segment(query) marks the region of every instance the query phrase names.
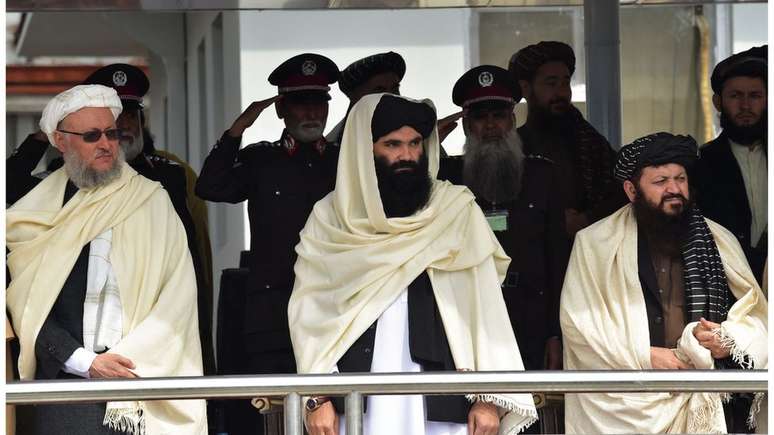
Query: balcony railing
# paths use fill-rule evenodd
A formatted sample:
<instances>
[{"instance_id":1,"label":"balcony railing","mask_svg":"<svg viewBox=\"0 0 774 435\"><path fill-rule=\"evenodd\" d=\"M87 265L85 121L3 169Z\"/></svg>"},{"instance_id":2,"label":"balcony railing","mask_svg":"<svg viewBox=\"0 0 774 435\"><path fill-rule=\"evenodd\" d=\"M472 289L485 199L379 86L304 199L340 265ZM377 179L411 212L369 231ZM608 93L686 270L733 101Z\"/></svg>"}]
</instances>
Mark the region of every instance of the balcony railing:
<instances>
[{"instance_id":1,"label":"balcony railing","mask_svg":"<svg viewBox=\"0 0 774 435\"><path fill-rule=\"evenodd\" d=\"M388 394L528 393L657 392L755 392L768 391L768 372L764 370L695 370L675 371L655 370L651 371L566 371L422 373L295 375L262 375L167 378L15 382L6 384L6 402L10 404L99 402L121 400L204 399L247 398L273 396L284 397L285 434L301 435L303 431L301 395L346 396L346 428L349 435L362 435L362 396Z\"/></svg>"}]
</instances>

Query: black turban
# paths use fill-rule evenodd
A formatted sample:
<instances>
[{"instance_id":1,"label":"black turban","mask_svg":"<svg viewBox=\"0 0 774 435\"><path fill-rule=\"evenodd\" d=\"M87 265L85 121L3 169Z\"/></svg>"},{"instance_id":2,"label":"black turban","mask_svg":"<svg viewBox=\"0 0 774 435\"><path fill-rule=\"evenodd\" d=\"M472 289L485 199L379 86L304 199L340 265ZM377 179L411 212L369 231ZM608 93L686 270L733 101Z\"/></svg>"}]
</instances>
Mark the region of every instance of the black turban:
<instances>
[{"instance_id":1,"label":"black turban","mask_svg":"<svg viewBox=\"0 0 774 435\"><path fill-rule=\"evenodd\" d=\"M711 76L711 86L715 94L721 95L723 84L730 78L742 76L749 77L760 77L766 84L767 80L767 44L759 47L754 47L748 50L733 55L723 60L716 65Z\"/></svg>"},{"instance_id":2,"label":"black turban","mask_svg":"<svg viewBox=\"0 0 774 435\"><path fill-rule=\"evenodd\" d=\"M537 44L531 45L524 48L515 53L510 59L508 70L515 80L532 80L538 68L547 63L557 61L564 63L567 67L571 75L574 74L576 61L573 49L568 45L562 42L554 41L542 41Z\"/></svg>"},{"instance_id":3,"label":"black turban","mask_svg":"<svg viewBox=\"0 0 774 435\"><path fill-rule=\"evenodd\" d=\"M625 146L619 151L614 171L615 177L621 181L630 180L637 171L648 166L657 166L672 163L677 163L688 169L692 166L698 157L698 146L695 140L690 136L679 135L663 132L659 132L640 138Z\"/></svg>"},{"instance_id":4,"label":"black turban","mask_svg":"<svg viewBox=\"0 0 774 435\"><path fill-rule=\"evenodd\" d=\"M402 80L406 70L406 65L404 60L400 54L391 51L389 52L376 54L356 61L351 64L342 71L339 80L339 87L342 92L348 95L353 89L365 83L372 77L378 74L389 72L393 72Z\"/></svg>"},{"instance_id":5,"label":"black turban","mask_svg":"<svg viewBox=\"0 0 774 435\"><path fill-rule=\"evenodd\" d=\"M429 137L435 127L436 121L436 115L434 109L426 103L410 101L406 99L388 94L384 94L375 108L372 119L371 126L373 142L386 135L405 126L412 127L425 138Z\"/></svg>"}]
</instances>

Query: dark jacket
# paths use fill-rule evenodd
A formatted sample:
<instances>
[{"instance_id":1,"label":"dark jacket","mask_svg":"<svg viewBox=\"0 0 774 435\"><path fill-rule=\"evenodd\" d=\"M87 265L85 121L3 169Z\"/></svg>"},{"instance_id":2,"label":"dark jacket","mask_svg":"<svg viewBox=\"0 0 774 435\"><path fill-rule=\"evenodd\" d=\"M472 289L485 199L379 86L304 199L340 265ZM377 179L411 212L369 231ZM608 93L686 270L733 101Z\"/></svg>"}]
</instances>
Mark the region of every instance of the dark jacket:
<instances>
[{"instance_id":1,"label":"dark jacket","mask_svg":"<svg viewBox=\"0 0 774 435\"><path fill-rule=\"evenodd\" d=\"M495 207L508 209L508 231L495 231L495 235L507 254L512 258L503 287L503 294L526 370L539 370L544 368L545 341L551 336L562 337L559 322L559 298L569 257L570 246L565 234L563 209L555 193L555 165L548 159L538 156L529 156L525 159L522 189L517 200ZM438 178L448 180L456 184L462 184L463 157L442 158ZM494 206L482 199L476 200L485 213Z\"/></svg>"},{"instance_id":2,"label":"dark jacket","mask_svg":"<svg viewBox=\"0 0 774 435\"><path fill-rule=\"evenodd\" d=\"M761 281L764 264L767 256L767 243L765 237L765 232L757 248L751 248L757 241L751 241L751 229L752 215L741 171L731 149L730 143L725 135L721 133L719 137L703 146L700 151L700 158L696 166L694 174L697 180L695 184L698 196L698 205L704 216L715 221L733 233L739 241L745 253L748 262L756 278Z\"/></svg>"},{"instance_id":3,"label":"dark jacket","mask_svg":"<svg viewBox=\"0 0 774 435\"><path fill-rule=\"evenodd\" d=\"M299 241L299 235L315 203L334 189L339 148L328 143L321 152L311 146L301 145L291 154L283 139L273 142L260 142L238 150L242 138L232 138L225 132L206 159L196 185L196 194L203 199L216 202L238 203L247 200L251 234L247 301L245 305L245 316L259 320L246 323L251 329L246 332L253 352L284 351L291 352L287 315L287 305L294 279L293 268L296 259L295 246Z\"/></svg>"},{"instance_id":4,"label":"dark jacket","mask_svg":"<svg viewBox=\"0 0 774 435\"><path fill-rule=\"evenodd\" d=\"M412 360L422 366L422 371L454 371L455 367L442 321L433 293L432 286L427 273L423 272L408 286L408 312L409 346ZM376 332L377 321L373 323L336 363L340 373L355 372L369 372L371 368ZM425 396L427 420L460 423L466 423L469 410L471 405L464 396ZM340 398L334 398L333 403L337 413L344 414L344 401ZM366 411L365 398L362 410Z\"/></svg>"}]
</instances>

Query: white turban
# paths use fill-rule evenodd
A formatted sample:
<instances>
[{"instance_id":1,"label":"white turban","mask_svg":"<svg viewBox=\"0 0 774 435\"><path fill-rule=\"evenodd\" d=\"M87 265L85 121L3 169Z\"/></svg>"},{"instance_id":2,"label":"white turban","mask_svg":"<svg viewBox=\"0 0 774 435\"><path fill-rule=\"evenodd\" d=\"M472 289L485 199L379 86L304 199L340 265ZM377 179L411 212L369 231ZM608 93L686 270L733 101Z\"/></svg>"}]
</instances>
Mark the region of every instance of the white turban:
<instances>
[{"instance_id":1,"label":"white turban","mask_svg":"<svg viewBox=\"0 0 774 435\"><path fill-rule=\"evenodd\" d=\"M39 125L41 129L47 136L51 144L54 144L53 134L57 127L58 123L68 115L86 107L109 108L116 120L122 110L122 105L116 91L112 88L101 85L78 85L57 95L48 102L43 111Z\"/></svg>"}]
</instances>

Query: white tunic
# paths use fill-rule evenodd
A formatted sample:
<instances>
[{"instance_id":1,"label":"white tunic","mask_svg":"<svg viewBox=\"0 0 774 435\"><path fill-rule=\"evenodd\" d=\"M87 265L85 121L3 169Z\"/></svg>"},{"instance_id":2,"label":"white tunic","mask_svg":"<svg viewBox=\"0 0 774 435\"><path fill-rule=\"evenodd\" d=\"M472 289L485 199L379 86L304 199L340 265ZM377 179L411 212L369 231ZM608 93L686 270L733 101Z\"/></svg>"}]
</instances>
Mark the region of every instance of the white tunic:
<instances>
[{"instance_id":1,"label":"white tunic","mask_svg":"<svg viewBox=\"0 0 774 435\"><path fill-rule=\"evenodd\" d=\"M761 144L757 143L752 146L741 145L729 140L733 154L736 159L742 175L752 218L751 227L750 246L756 247L763 232L767 227L767 159Z\"/></svg>"},{"instance_id":2,"label":"white tunic","mask_svg":"<svg viewBox=\"0 0 774 435\"><path fill-rule=\"evenodd\" d=\"M363 434L368 435L392 435L396 434L415 435L467 435L467 424L427 421L425 403L422 395L386 395L384 396L367 396L367 409L363 421ZM377 324L371 370L372 373L403 372L422 372L421 366L413 361L410 356L408 318L408 294L406 288L395 301L379 318ZM341 415L339 434L345 435L345 420Z\"/></svg>"}]
</instances>

